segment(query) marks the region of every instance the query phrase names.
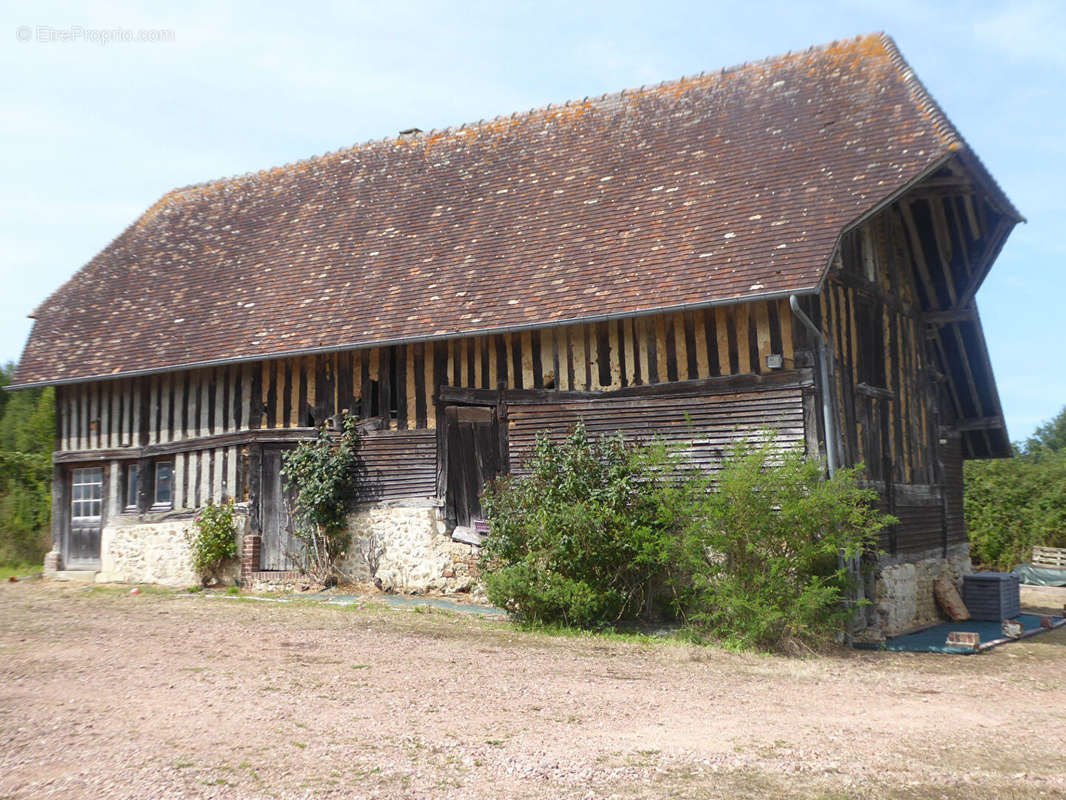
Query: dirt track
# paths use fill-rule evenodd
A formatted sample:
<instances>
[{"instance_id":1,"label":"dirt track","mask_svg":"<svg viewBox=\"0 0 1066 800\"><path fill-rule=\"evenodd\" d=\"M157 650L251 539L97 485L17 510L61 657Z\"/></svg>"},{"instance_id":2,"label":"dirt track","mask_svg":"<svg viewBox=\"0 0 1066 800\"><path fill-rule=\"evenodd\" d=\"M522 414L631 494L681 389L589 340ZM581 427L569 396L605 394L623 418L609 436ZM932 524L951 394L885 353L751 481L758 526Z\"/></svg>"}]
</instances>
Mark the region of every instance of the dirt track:
<instances>
[{"instance_id":1,"label":"dirt track","mask_svg":"<svg viewBox=\"0 0 1066 800\"><path fill-rule=\"evenodd\" d=\"M38 581L0 585L0 798L361 797L471 798L644 797L1066 797L1066 629L975 657L863 654L802 660L744 655L672 644L552 637L516 632L502 624L440 613L269 604L101 589Z\"/></svg>"}]
</instances>

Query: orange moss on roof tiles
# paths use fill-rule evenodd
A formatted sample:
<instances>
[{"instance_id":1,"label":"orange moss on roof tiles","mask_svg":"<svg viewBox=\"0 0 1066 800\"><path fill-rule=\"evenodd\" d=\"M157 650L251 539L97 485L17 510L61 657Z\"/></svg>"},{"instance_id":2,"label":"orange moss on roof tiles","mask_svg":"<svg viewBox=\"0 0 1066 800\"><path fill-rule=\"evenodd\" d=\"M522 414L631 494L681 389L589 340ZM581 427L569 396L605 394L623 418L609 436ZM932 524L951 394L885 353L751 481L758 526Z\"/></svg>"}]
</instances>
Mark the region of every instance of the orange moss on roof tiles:
<instances>
[{"instance_id":1,"label":"orange moss on roof tiles","mask_svg":"<svg viewBox=\"0 0 1066 800\"><path fill-rule=\"evenodd\" d=\"M632 102L644 95L662 95L677 99L691 90L712 88L759 74L768 78L786 66L805 61L813 62L807 74L814 77L824 73L826 60L834 66L865 72L873 83L893 67L886 41L891 41L882 33L873 33L800 51L657 84L603 95L598 98L535 109L465 125L421 134L385 138L357 144L326 154L246 174L216 179L169 192L148 210L136 224L139 228L160 209L168 206L177 195L191 190L208 191L254 178L265 179L302 174L315 167L384 148L411 148L421 144L423 153L428 156L435 146L451 142L465 142L486 135L504 135L525 122L539 118L551 122L577 121L594 110L598 104L624 98ZM884 72L869 69L878 60L884 60Z\"/></svg>"},{"instance_id":2,"label":"orange moss on roof tiles","mask_svg":"<svg viewBox=\"0 0 1066 800\"><path fill-rule=\"evenodd\" d=\"M886 36L874 34L728 69L452 128L367 142L295 163L171 190L41 306L14 383L52 382L134 372L425 338L442 333L472 334L812 289L826 270L838 235L850 222L952 153L975 169L984 170ZM179 330L172 324L176 307L184 320Z\"/></svg>"}]
</instances>

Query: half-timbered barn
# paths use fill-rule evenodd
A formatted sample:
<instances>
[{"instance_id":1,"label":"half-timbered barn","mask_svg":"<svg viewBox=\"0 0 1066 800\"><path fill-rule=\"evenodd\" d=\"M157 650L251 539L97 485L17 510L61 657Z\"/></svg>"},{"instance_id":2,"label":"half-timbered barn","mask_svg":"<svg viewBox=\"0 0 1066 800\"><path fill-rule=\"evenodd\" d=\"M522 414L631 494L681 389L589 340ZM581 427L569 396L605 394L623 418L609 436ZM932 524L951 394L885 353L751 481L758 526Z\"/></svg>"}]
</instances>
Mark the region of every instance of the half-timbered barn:
<instances>
[{"instance_id":1,"label":"half-timbered barn","mask_svg":"<svg viewBox=\"0 0 1066 800\"><path fill-rule=\"evenodd\" d=\"M902 630L934 615L931 582L943 570L969 570L961 497L963 459L1008 456L1009 444L975 302L976 292L1020 215L887 38L871 35L717 72L439 131L415 131L274 169L170 191L38 308L14 384L58 387L51 569L98 571L98 580L190 582L186 538L195 510L230 497L241 503L242 577L259 584L292 580L295 565L279 471L282 452L340 414L363 420L361 499L348 570L397 590L455 590L471 586L480 533L478 492L490 476L520 467L538 431L560 435L580 419L594 432L663 438L686 445L691 458L713 470L732 440L775 432L779 447L799 447L835 466L860 463L899 524L883 533L876 605L884 631Z\"/></svg>"}]
</instances>

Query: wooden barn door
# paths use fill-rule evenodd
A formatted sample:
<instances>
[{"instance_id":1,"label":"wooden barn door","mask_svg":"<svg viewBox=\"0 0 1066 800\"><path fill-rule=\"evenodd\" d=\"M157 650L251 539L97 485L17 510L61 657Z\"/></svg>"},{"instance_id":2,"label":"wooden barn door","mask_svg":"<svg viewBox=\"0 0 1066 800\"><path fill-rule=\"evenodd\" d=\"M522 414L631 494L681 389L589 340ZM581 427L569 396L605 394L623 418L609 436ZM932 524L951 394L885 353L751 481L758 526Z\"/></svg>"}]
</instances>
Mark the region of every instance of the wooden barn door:
<instances>
[{"instance_id":1,"label":"wooden barn door","mask_svg":"<svg viewBox=\"0 0 1066 800\"><path fill-rule=\"evenodd\" d=\"M450 406L445 409L444 440L445 464L445 494L447 518L460 526L470 526L473 521L482 519L480 493L487 482L504 471L499 421L494 408L475 406Z\"/></svg>"},{"instance_id":2,"label":"wooden barn door","mask_svg":"<svg viewBox=\"0 0 1066 800\"><path fill-rule=\"evenodd\" d=\"M304 546L292 533L292 524L281 478L281 462L282 450L265 448L262 454L261 470L262 474L260 513L262 532L259 569L266 571L282 571L299 569Z\"/></svg>"},{"instance_id":3,"label":"wooden barn door","mask_svg":"<svg viewBox=\"0 0 1066 800\"><path fill-rule=\"evenodd\" d=\"M69 569L99 569L101 556L101 535L103 523L103 499L104 471L101 466L76 468L71 471L70 518L64 550L64 566Z\"/></svg>"}]
</instances>

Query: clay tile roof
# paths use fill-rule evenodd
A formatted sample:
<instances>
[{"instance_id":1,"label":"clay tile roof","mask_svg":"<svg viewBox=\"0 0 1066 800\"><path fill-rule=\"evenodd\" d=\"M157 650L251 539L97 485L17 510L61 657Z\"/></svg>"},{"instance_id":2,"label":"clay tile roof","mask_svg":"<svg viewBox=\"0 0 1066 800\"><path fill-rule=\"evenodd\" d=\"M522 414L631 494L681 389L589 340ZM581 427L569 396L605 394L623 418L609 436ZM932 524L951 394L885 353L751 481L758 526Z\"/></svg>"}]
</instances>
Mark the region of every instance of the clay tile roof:
<instances>
[{"instance_id":1,"label":"clay tile roof","mask_svg":"<svg viewBox=\"0 0 1066 800\"><path fill-rule=\"evenodd\" d=\"M54 383L228 361L551 324L814 290L828 267L838 237L847 226L967 146L911 72L888 37L875 34L699 76L455 128L372 142L282 167L170 191L35 311L36 320L13 383Z\"/></svg>"}]
</instances>

